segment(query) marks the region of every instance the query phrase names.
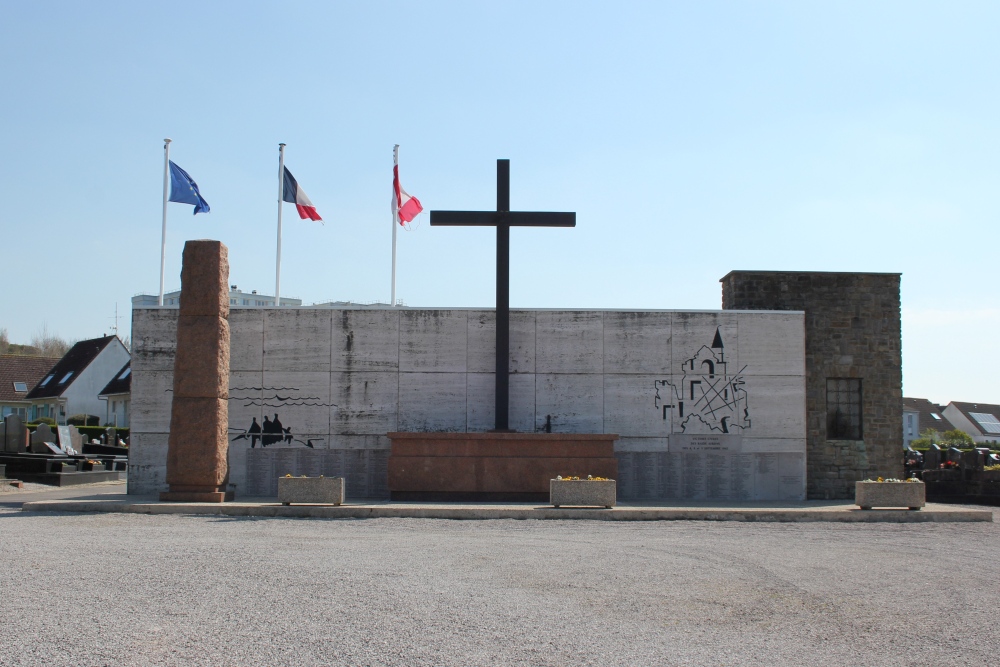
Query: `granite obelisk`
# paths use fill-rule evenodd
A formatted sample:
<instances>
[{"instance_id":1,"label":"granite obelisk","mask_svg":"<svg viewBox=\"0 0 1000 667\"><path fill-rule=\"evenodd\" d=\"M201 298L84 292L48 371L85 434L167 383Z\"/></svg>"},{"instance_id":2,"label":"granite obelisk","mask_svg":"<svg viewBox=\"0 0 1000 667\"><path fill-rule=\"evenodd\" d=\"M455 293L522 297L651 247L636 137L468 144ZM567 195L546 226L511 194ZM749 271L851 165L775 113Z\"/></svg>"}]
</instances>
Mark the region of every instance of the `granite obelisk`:
<instances>
[{"instance_id":1,"label":"granite obelisk","mask_svg":"<svg viewBox=\"0 0 1000 667\"><path fill-rule=\"evenodd\" d=\"M228 491L228 398L230 346L228 283L229 269L227 247L220 242L212 240L195 240L185 242L181 279L180 311L178 321L166 478L170 490L160 494L160 500L186 502L224 502L233 498L233 493Z\"/></svg>"}]
</instances>

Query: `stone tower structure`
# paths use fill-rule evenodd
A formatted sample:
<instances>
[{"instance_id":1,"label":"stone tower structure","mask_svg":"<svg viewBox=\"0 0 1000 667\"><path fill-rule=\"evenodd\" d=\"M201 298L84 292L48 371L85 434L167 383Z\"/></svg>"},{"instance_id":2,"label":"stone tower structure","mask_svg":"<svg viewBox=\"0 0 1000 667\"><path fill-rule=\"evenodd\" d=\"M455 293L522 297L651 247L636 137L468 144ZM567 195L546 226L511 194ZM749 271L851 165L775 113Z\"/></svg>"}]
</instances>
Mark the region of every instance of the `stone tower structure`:
<instances>
[{"instance_id":1,"label":"stone tower structure","mask_svg":"<svg viewBox=\"0 0 1000 667\"><path fill-rule=\"evenodd\" d=\"M807 497L811 499L854 498L854 481L879 477L902 477L902 400L900 274L755 271L732 271L721 279L723 310L804 310L805 314L807 462Z\"/></svg>"},{"instance_id":2,"label":"stone tower structure","mask_svg":"<svg viewBox=\"0 0 1000 667\"><path fill-rule=\"evenodd\" d=\"M228 489L228 398L230 366L230 341L228 283L229 268L227 247L220 242L212 240L193 240L185 242L181 280L182 284L176 342L166 476L170 491L160 493L160 500L182 502L224 502L234 497Z\"/></svg>"}]
</instances>

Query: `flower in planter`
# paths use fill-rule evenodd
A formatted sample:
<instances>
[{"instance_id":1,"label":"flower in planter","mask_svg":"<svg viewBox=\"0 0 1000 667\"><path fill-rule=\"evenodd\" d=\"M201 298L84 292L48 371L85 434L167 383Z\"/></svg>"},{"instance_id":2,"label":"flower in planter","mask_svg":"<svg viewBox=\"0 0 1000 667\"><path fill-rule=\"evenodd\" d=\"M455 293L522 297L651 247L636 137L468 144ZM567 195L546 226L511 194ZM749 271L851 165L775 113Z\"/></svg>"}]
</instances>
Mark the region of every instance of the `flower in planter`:
<instances>
[{"instance_id":1,"label":"flower in planter","mask_svg":"<svg viewBox=\"0 0 1000 667\"><path fill-rule=\"evenodd\" d=\"M939 467L942 469L955 469L959 467L959 462L955 461L948 460L941 463Z\"/></svg>"}]
</instances>

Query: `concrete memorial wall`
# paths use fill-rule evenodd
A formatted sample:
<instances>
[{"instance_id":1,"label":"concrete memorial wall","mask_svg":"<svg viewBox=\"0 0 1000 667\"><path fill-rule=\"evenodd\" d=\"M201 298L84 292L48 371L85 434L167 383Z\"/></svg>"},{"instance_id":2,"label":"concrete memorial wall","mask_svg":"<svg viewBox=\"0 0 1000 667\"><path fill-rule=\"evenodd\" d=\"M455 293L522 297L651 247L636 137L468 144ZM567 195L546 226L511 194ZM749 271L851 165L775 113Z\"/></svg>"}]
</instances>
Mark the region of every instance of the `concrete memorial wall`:
<instances>
[{"instance_id":1,"label":"concrete memorial wall","mask_svg":"<svg viewBox=\"0 0 1000 667\"><path fill-rule=\"evenodd\" d=\"M619 499L733 500L805 499L806 463L804 316L802 312L740 311L651 311L517 310L511 312L510 427L523 432L618 433ZM276 496L277 478L287 473L346 477L347 497L387 498L388 431L485 432L493 427L494 312L470 309L398 309L386 308L301 308L238 309L230 313L231 347L229 393L230 487L238 496ZM168 308L140 308L133 310L133 414L128 493L151 494L164 490L178 310Z\"/></svg>"}]
</instances>

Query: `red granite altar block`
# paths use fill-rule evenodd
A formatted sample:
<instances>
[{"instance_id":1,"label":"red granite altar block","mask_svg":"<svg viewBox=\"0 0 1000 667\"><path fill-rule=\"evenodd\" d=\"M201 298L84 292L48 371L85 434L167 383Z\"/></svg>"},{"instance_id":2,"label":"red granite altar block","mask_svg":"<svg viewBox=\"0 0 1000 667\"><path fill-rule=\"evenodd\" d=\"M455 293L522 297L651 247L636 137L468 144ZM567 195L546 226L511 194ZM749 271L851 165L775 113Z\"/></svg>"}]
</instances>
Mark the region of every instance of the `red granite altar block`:
<instances>
[{"instance_id":1,"label":"red granite altar block","mask_svg":"<svg viewBox=\"0 0 1000 667\"><path fill-rule=\"evenodd\" d=\"M597 476L617 479L617 461L614 455L614 443L619 436L612 434L440 433L389 433L391 449L388 465L388 480L391 498L395 500L456 501L544 501L548 499L549 481L557 476Z\"/></svg>"}]
</instances>

